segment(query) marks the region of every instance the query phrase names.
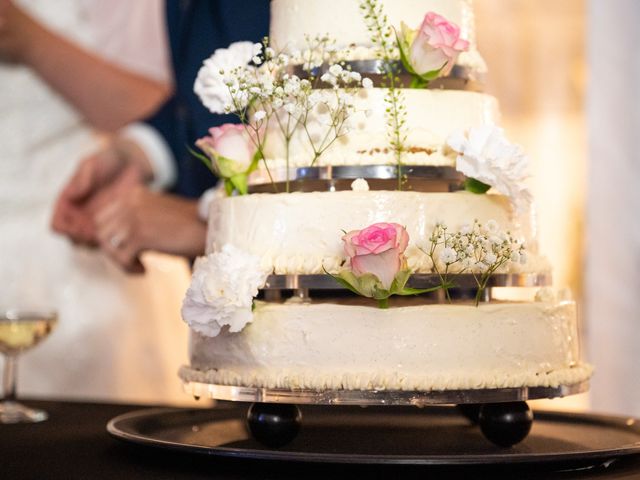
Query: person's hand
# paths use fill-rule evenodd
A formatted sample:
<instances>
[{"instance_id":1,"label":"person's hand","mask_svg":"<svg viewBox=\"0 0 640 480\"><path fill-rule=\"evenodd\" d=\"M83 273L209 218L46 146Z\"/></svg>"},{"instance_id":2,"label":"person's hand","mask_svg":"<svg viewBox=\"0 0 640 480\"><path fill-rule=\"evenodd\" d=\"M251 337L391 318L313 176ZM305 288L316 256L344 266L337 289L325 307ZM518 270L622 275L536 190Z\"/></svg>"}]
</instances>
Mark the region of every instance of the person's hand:
<instances>
[{"instance_id":1,"label":"person's hand","mask_svg":"<svg viewBox=\"0 0 640 480\"><path fill-rule=\"evenodd\" d=\"M28 49L33 39L34 34L38 27L36 22L27 15L10 0L0 0L0 61L11 63L20 63L24 61Z\"/></svg>"},{"instance_id":2,"label":"person's hand","mask_svg":"<svg viewBox=\"0 0 640 480\"><path fill-rule=\"evenodd\" d=\"M67 236L75 242L89 245L97 244L97 240L92 215L89 206L94 196L102 189L112 184L122 172L126 165L115 149L109 147L93 154L81 161L75 173L60 194L55 204L52 225L54 231Z\"/></svg>"},{"instance_id":3,"label":"person's hand","mask_svg":"<svg viewBox=\"0 0 640 480\"><path fill-rule=\"evenodd\" d=\"M97 234L100 247L116 262L127 271L136 272L141 270L140 256L144 251L152 250L189 257L194 257L204 252L206 235L206 224L198 218L197 201L185 199L172 195L156 193L141 185L137 185L123 194L122 191L111 196L111 201L104 201L95 215Z\"/></svg>"},{"instance_id":4,"label":"person's hand","mask_svg":"<svg viewBox=\"0 0 640 480\"><path fill-rule=\"evenodd\" d=\"M130 141L120 140L114 140L103 149L87 157L80 163L75 173L60 194L55 204L52 225L53 230L68 237L78 244L96 245L97 241L93 218L93 214L108 197L116 192L121 192L134 184L143 182L151 176L149 164L144 158L144 153ZM109 189L110 193L99 195L104 189ZM116 182L120 184L116 189L112 188Z\"/></svg>"}]
</instances>

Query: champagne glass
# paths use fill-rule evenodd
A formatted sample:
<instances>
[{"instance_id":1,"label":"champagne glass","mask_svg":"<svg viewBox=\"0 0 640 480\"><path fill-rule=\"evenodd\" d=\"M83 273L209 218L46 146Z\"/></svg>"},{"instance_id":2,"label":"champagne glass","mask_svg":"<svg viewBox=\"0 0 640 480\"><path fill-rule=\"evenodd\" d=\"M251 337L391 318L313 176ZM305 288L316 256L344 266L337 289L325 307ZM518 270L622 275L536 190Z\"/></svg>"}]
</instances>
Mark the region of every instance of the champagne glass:
<instances>
[{"instance_id":1,"label":"champagne glass","mask_svg":"<svg viewBox=\"0 0 640 480\"><path fill-rule=\"evenodd\" d=\"M3 384L4 397L0 404L0 424L11 423L30 423L44 421L49 417L45 411L29 408L17 402L16 392L17 372L17 361L19 354L35 346L50 334L57 323L57 314L53 312L33 311L23 311L11 310L4 313L0 312L0 351L5 357Z\"/></svg>"}]
</instances>

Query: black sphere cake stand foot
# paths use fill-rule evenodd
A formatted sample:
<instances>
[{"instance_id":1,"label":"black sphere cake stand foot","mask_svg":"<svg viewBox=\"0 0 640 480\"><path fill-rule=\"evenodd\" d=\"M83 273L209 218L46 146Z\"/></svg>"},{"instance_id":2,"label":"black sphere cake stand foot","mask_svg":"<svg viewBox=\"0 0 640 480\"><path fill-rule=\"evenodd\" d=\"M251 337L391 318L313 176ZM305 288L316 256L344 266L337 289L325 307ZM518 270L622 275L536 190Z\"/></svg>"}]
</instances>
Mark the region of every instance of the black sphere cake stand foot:
<instances>
[{"instance_id":1,"label":"black sphere cake stand foot","mask_svg":"<svg viewBox=\"0 0 640 480\"><path fill-rule=\"evenodd\" d=\"M496 403L483 404L479 409L477 420L482 432L486 438L496 445L503 447L510 447L524 440L530 432L533 420L533 414L526 402L520 401L518 402ZM461 409L466 416L471 419L471 417Z\"/></svg>"},{"instance_id":2,"label":"black sphere cake stand foot","mask_svg":"<svg viewBox=\"0 0 640 480\"><path fill-rule=\"evenodd\" d=\"M248 410L247 417L247 425L249 430L254 438L265 446L277 448L285 445L292 441L297 435L300 430L302 415L299 409L296 405L288 404L266 403L253 403Z\"/></svg>"}]
</instances>

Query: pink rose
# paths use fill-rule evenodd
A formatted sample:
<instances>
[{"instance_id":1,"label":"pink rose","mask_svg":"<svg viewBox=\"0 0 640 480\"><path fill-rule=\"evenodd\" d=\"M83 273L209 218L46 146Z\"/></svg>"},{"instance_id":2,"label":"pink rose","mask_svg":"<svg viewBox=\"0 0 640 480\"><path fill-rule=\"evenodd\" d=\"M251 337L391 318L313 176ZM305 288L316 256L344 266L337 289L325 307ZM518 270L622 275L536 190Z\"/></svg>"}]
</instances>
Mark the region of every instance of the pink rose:
<instances>
[{"instance_id":1,"label":"pink rose","mask_svg":"<svg viewBox=\"0 0 640 480\"><path fill-rule=\"evenodd\" d=\"M240 124L225 124L218 127L214 127L209 130L210 136L204 137L196 141L196 145L207 154L207 156L216 162L220 175L227 178L237 174L246 172L250 165L256 152L256 148L244 126Z\"/></svg>"},{"instance_id":2,"label":"pink rose","mask_svg":"<svg viewBox=\"0 0 640 480\"><path fill-rule=\"evenodd\" d=\"M408 244L409 238L405 228L398 224L392 223L376 223L362 230L356 230L349 232L342 237L345 251L350 260L352 270L357 276L370 273L376 276L381 282L385 289L389 289L396 275L403 266L404 252Z\"/></svg>"},{"instance_id":3,"label":"pink rose","mask_svg":"<svg viewBox=\"0 0 640 480\"><path fill-rule=\"evenodd\" d=\"M417 32L403 31L404 38L411 45L408 53L410 64L416 74L421 75L442 69L440 74L445 75L449 73L455 63L460 52L468 50L469 42L460 38L460 30L458 26L448 21L443 17L433 12L429 12L425 16L422 24Z\"/></svg>"}]
</instances>

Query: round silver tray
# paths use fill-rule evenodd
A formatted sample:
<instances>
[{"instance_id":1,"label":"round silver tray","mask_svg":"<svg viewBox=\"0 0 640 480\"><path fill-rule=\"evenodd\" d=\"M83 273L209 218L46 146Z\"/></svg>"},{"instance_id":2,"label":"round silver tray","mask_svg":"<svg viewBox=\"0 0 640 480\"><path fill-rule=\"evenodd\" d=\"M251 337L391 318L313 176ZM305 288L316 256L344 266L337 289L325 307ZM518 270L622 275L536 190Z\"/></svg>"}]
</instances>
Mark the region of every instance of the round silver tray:
<instances>
[{"instance_id":1,"label":"round silver tray","mask_svg":"<svg viewBox=\"0 0 640 480\"><path fill-rule=\"evenodd\" d=\"M288 180L295 191L316 190L346 190L351 189L351 182L356 179L363 178L369 182L372 189L376 189L376 184L386 186L387 182L394 191L397 187L398 167L395 165L362 165L356 166L347 165L343 166L316 166L283 168L274 168L267 171L261 168L253 172L249 178L249 185L251 193L283 191L282 185ZM421 186L427 184L426 191L454 191L462 188L465 177L453 167L447 166L420 166L402 165L399 170L407 189L422 190Z\"/></svg>"},{"instance_id":2,"label":"round silver tray","mask_svg":"<svg viewBox=\"0 0 640 480\"><path fill-rule=\"evenodd\" d=\"M220 385L188 381L183 383L185 391L197 398L204 397L227 401L294 404L309 405L361 405L418 406L445 404L474 404L524 401L538 399L562 397L586 392L589 385L587 381L570 385L561 385L557 387L533 387L431 391L349 390L292 390Z\"/></svg>"},{"instance_id":3,"label":"round silver tray","mask_svg":"<svg viewBox=\"0 0 640 480\"><path fill-rule=\"evenodd\" d=\"M334 278L326 274L315 274L311 275L269 275L262 290L315 289L313 290L344 290L343 286L338 283ZM488 287L539 287L551 285L552 281L551 274L521 273L523 274L493 274L489 280ZM407 287L421 289L434 287L440 285L440 280L438 274L415 274L410 277ZM457 288L477 288L476 282L472 274L460 274L454 276L454 282Z\"/></svg>"},{"instance_id":4,"label":"round silver tray","mask_svg":"<svg viewBox=\"0 0 640 480\"><path fill-rule=\"evenodd\" d=\"M482 92L483 88L482 82L478 79L478 74L468 67L455 65L447 76L438 78L430 82L427 87L431 89L441 89L462 90ZM375 87L384 87L387 82L385 71L385 61L378 59L365 59L340 62L344 68L357 72L371 79ZM400 86L409 88L412 78L405 70L400 60L390 62L395 71L400 73L395 77L400 79ZM287 69L288 73L296 75L301 78L309 78L309 72L300 65L292 65ZM330 65L326 63L310 71L312 75L317 78L328 71ZM320 87L331 88L332 86L321 82Z\"/></svg>"}]
</instances>

